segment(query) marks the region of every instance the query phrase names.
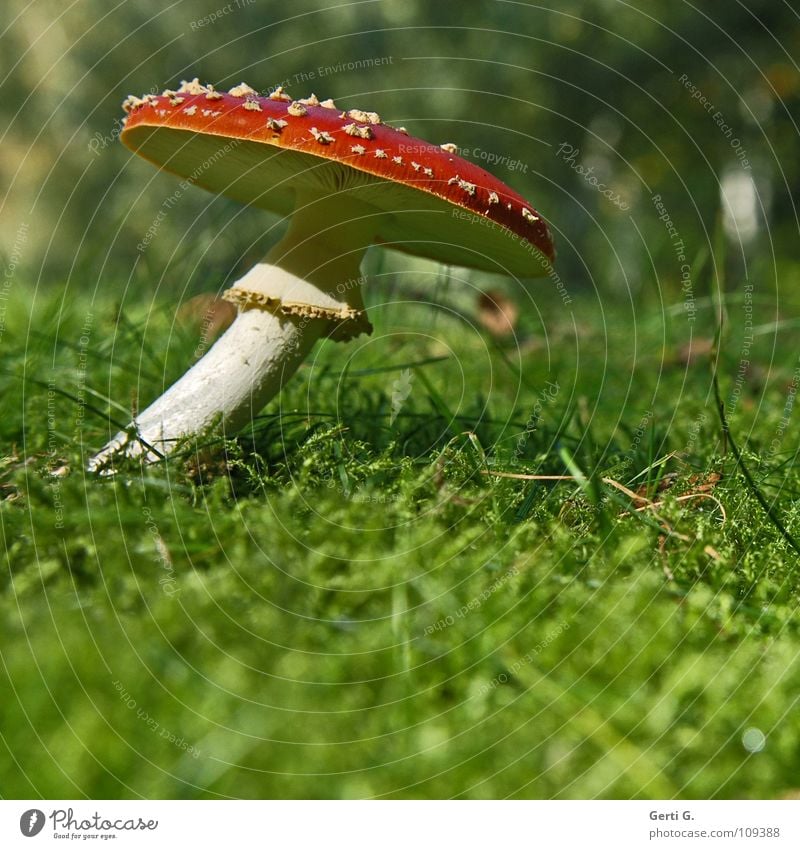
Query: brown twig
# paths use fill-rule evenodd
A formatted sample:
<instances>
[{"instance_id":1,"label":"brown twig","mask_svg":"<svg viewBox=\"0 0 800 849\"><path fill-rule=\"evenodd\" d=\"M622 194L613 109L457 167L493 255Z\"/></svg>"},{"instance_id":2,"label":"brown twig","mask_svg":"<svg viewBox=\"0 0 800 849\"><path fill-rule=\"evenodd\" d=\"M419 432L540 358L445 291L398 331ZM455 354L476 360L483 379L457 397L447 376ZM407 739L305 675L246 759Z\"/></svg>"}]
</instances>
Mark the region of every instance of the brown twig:
<instances>
[{"instance_id":1,"label":"brown twig","mask_svg":"<svg viewBox=\"0 0 800 849\"><path fill-rule=\"evenodd\" d=\"M602 482L615 488L637 502L644 502L641 506L633 508L633 512L653 511L653 516L661 525L663 530L668 536L675 537L685 542L691 543L698 540L675 530L666 519L655 512L659 508L665 506L666 502L662 501L654 501L636 493L612 478L602 477ZM485 475L508 479L543 481L570 481L575 482L579 479L572 475L541 475L507 472L485 469L481 473ZM727 523L727 514L721 501L714 496L703 492L698 492L676 497L675 501L686 501L698 498L712 499L719 508L723 518L723 524ZM703 551L714 560L720 560L721 556L711 545L705 545ZM632 511L626 511L619 514L620 517L630 516Z\"/></svg>"}]
</instances>

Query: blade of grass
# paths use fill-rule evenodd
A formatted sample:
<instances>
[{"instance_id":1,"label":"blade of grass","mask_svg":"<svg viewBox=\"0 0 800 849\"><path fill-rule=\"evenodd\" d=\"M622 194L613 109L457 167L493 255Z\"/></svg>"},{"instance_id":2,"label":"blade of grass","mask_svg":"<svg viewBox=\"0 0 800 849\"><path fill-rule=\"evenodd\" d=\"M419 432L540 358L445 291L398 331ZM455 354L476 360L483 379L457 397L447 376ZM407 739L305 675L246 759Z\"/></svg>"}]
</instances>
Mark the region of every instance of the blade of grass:
<instances>
[{"instance_id":1,"label":"blade of grass","mask_svg":"<svg viewBox=\"0 0 800 849\"><path fill-rule=\"evenodd\" d=\"M129 425L113 418L106 413L58 386L54 386L45 381L28 376L23 378L10 372L3 371L2 373L10 377L14 377L28 383L44 388L70 400L78 407L89 411L95 414L105 422L110 423L121 430L125 430ZM99 393L91 393L96 395Z\"/></svg>"},{"instance_id":2,"label":"blade of grass","mask_svg":"<svg viewBox=\"0 0 800 849\"><path fill-rule=\"evenodd\" d=\"M357 370L349 371L346 374L342 372L342 379L348 378L365 376L382 373L391 372L420 367L444 361L450 359L449 355L442 355L405 363L394 365Z\"/></svg>"},{"instance_id":3,"label":"blade of grass","mask_svg":"<svg viewBox=\"0 0 800 849\"><path fill-rule=\"evenodd\" d=\"M437 414L446 420L448 429L453 437L458 437L462 433L456 429L455 422L457 417L450 411L446 403L425 374L423 370L415 370L414 373L418 378L426 390L432 406Z\"/></svg>"},{"instance_id":4,"label":"blade of grass","mask_svg":"<svg viewBox=\"0 0 800 849\"><path fill-rule=\"evenodd\" d=\"M723 435L723 452L729 447L749 489L775 528L796 553L800 554L800 543L787 528L775 508L766 498L753 477L732 434L721 394L718 375L721 347L726 315L724 308L724 266L726 255L724 231L720 214L717 223L715 237L715 250L716 264L719 270L717 275L712 275L712 296L717 299L716 325L710 360L712 384L716 407Z\"/></svg>"},{"instance_id":5,"label":"blade of grass","mask_svg":"<svg viewBox=\"0 0 800 849\"><path fill-rule=\"evenodd\" d=\"M726 442L734 456L738 467L746 481L748 487L771 522L788 544L794 549L796 553L800 554L800 543L787 528L773 505L769 503L754 479L731 432L720 391L716 365L715 364L712 373L712 381L718 414Z\"/></svg>"}]
</instances>

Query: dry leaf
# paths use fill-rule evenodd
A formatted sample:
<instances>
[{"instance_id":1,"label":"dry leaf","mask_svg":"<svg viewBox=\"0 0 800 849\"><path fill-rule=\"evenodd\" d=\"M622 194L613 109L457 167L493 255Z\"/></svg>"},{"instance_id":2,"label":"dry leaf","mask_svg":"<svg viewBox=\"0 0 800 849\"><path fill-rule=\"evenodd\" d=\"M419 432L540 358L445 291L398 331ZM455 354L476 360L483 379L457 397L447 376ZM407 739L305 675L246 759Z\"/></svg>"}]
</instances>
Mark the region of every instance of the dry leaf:
<instances>
[{"instance_id":1,"label":"dry leaf","mask_svg":"<svg viewBox=\"0 0 800 849\"><path fill-rule=\"evenodd\" d=\"M488 332L497 337L506 337L511 335L516 328L519 312L517 305L506 294L498 290L488 290L480 293L477 306L477 318L479 322Z\"/></svg>"},{"instance_id":2,"label":"dry leaf","mask_svg":"<svg viewBox=\"0 0 800 849\"><path fill-rule=\"evenodd\" d=\"M680 348L677 355L678 362L683 365L697 365L699 361L706 363L713 348L713 339L702 337L695 337Z\"/></svg>"},{"instance_id":3,"label":"dry leaf","mask_svg":"<svg viewBox=\"0 0 800 849\"><path fill-rule=\"evenodd\" d=\"M211 294L201 294L191 298L182 304L178 311L177 316L178 321L185 326L197 331L204 341L210 343L230 326L235 318L237 311L234 305Z\"/></svg>"}]
</instances>

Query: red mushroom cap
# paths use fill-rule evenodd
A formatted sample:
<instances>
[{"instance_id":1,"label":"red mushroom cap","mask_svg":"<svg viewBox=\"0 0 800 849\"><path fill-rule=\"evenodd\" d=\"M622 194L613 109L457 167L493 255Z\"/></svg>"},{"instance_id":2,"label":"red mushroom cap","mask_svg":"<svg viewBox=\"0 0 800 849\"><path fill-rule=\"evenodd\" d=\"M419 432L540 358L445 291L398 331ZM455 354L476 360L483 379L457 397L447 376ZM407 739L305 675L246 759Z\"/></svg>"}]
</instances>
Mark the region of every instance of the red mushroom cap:
<instances>
[{"instance_id":1,"label":"red mushroom cap","mask_svg":"<svg viewBox=\"0 0 800 849\"><path fill-rule=\"evenodd\" d=\"M376 113L337 109L331 100L320 103L315 96L294 102L280 88L268 96L260 96L245 83L223 94L194 80L164 94L128 98L123 105L128 114L121 138L130 149L157 165L213 192L285 215L292 214L297 190L325 195L350 193L382 214L378 241L391 247L451 264L530 277L545 275L555 255L550 229L536 210L521 196L485 170L455 154L453 145L437 146L384 124Z\"/></svg>"}]
</instances>

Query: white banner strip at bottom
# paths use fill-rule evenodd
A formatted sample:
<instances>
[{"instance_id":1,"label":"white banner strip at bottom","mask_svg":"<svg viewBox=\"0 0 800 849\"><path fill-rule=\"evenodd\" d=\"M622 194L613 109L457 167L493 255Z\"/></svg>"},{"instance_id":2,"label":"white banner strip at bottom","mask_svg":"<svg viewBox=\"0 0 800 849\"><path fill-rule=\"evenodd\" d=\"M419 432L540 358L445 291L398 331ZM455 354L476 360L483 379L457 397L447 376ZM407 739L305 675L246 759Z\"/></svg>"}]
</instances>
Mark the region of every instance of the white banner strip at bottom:
<instances>
[{"instance_id":1,"label":"white banner strip at bottom","mask_svg":"<svg viewBox=\"0 0 800 849\"><path fill-rule=\"evenodd\" d=\"M674 802L623 801L188 801L5 801L0 801L0 847L50 845L92 841L122 847L261 847L324 847L328 849L424 849L430 847L529 849L536 847L676 847L800 847L800 801L696 801Z\"/></svg>"}]
</instances>

